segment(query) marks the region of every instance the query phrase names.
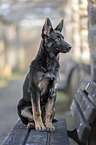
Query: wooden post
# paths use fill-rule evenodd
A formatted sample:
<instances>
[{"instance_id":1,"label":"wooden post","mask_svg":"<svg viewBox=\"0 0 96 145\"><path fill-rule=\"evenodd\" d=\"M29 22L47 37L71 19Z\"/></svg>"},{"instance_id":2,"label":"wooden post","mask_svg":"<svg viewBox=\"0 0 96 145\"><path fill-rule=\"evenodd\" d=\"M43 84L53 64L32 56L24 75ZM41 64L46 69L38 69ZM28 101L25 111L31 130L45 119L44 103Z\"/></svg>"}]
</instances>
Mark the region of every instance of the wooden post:
<instances>
[{"instance_id":1,"label":"wooden post","mask_svg":"<svg viewBox=\"0 0 96 145\"><path fill-rule=\"evenodd\" d=\"M80 43L81 53L81 58L83 62L84 63L85 63L89 64L90 60L90 54L88 42L88 28L87 23L88 25L88 9L87 11L88 7L88 1L86 0L79 0L79 5L80 11L79 9L80 17L80 41L81 39Z\"/></svg>"},{"instance_id":2,"label":"wooden post","mask_svg":"<svg viewBox=\"0 0 96 145\"><path fill-rule=\"evenodd\" d=\"M91 76L92 80L96 82L96 0L89 0L89 9L88 7L89 14L89 18L88 16L89 22L89 26L88 24L89 28L89 44L90 50L91 64ZM89 138L89 144L87 145L96 145L96 120L95 120L92 126L91 132Z\"/></svg>"},{"instance_id":3,"label":"wooden post","mask_svg":"<svg viewBox=\"0 0 96 145\"><path fill-rule=\"evenodd\" d=\"M89 10L88 8L89 12L89 44L90 50L91 64L91 76L92 80L96 82L96 0L89 0Z\"/></svg>"}]
</instances>

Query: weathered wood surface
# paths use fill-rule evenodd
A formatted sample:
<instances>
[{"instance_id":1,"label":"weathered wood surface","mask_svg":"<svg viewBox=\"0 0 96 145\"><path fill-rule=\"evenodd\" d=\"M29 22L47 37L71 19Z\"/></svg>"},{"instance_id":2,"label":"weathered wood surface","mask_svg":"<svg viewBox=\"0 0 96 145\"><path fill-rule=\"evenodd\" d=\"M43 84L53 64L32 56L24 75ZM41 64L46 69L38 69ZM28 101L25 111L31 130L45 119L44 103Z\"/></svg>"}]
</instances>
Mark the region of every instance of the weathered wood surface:
<instances>
[{"instance_id":1,"label":"weathered wood surface","mask_svg":"<svg viewBox=\"0 0 96 145\"><path fill-rule=\"evenodd\" d=\"M94 104L96 105L96 83L95 83L91 81L86 78L84 78L81 83L81 87L91 96L88 96L93 103Z\"/></svg>"},{"instance_id":2,"label":"weathered wood surface","mask_svg":"<svg viewBox=\"0 0 96 145\"><path fill-rule=\"evenodd\" d=\"M18 119L18 120L15 125L11 131L5 139L2 144L3 145L23 145L26 138L28 134L28 130L27 130L25 125L22 124L24 123L20 122L22 121Z\"/></svg>"},{"instance_id":3,"label":"weathered wood surface","mask_svg":"<svg viewBox=\"0 0 96 145\"><path fill-rule=\"evenodd\" d=\"M86 144L88 140L88 145L95 145L96 143L96 132L95 134L96 126L96 83L87 79L88 78L84 78L81 82L81 85L79 89L78 87L76 94L75 93L75 98L72 103L71 107L72 115L74 119L75 124L78 136L80 141L85 143ZM70 135L71 137L71 134L69 131ZM74 130L73 134L75 132Z\"/></svg>"},{"instance_id":4,"label":"weathered wood surface","mask_svg":"<svg viewBox=\"0 0 96 145\"><path fill-rule=\"evenodd\" d=\"M89 22L89 44L90 50L91 56L90 54L91 58L91 78L95 83L96 81L96 0L90 0L88 1L89 5L88 10L89 14L89 18L87 19L89 19L88 24ZM91 126L91 130L89 138L89 144L87 145L96 145L96 119L93 124ZM95 88L91 90L91 93L90 98L95 105L96 105L96 85ZM96 112L95 113L96 115Z\"/></svg>"},{"instance_id":5,"label":"weathered wood surface","mask_svg":"<svg viewBox=\"0 0 96 145\"><path fill-rule=\"evenodd\" d=\"M68 145L69 144L68 139L66 125L66 121L64 119L60 119L59 121L54 123L54 125L56 129L55 133L51 134L51 140L50 144L53 145Z\"/></svg>"},{"instance_id":6,"label":"weathered wood surface","mask_svg":"<svg viewBox=\"0 0 96 145\"><path fill-rule=\"evenodd\" d=\"M80 89L77 89L77 91L75 95L75 98L79 105L81 109L81 111L82 111L85 118L88 122L89 123L93 123L94 119L95 121L96 115L96 105L94 105L91 101L91 99L90 101L86 93Z\"/></svg>"},{"instance_id":7,"label":"weathered wood surface","mask_svg":"<svg viewBox=\"0 0 96 145\"><path fill-rule=\"evenodd\" d=\"M96 59L95 53L94 55L94 51L96 51L95 47L96 49L96 27L93 28L93 27L89 29L89 45L91 49L91 57L93 61L95 57Z\"/></svg>"},{"instance_id":8,"label":"weathered wood surface","mask_svg":"<svg viewBox=\"0 0 96 145\"><path fill-rule=\"evenodd\" d=\"M53 127L54 125L56 130L54 131L56 132L51 133L45 132L41 132L34 130L31 131L27 141L26 144L27 145L34 145L32 144L37 145L67 145L69 144L68 139L66 125L66 123L64 119L59 119L58 121L53 123Z\"/></svg>"},{"instance_id":9,"label":"weathered wood surface","mask_svg":"<svg viewBox=\"0 0 96 145\"><path fill-rule=\"evenodd\" d=\"M89 14L90 24L92 25L96 25L96 4L92 4L92 2L89 6Z\"/></svg>"},{"instance_id":10,"label":"weathered wood surface","mask_svg":"<svg viewBox=\"0 0 96 145\"><path fill-rule=\"evenodd\" d=\"M91 56L90 54L91 58L91 76L92 80L96 82L96 54L95 56L96 52L96 0L89 0L88 3L89 3L88 10L89 15L88 16L89 21L88 21L89 35L88 33L89 37L89 42L90 52Z\"/></svg>"},{"instance_id":11,"label":"weathered wood surface","mask_svg":"<svg viewBox=\"0 0 96 145\"><path fill-rule=\"evenodd\" d=\"M66 123L64 119L59 119L58 121L53 123L53 126L57 127L56 128L55 132L49 133L51 132L43 132L37 131L34 129L33 129L30 131L28 131L26 127L21 121L22 120L18 120L13 128L6 138L3 142L2 145L69 145L68 136L67 134Z\"/></svg>"},{"instance_id":12,"label":"weathered wood surface","mask_svg":"<svg viewBox=\"0 0 96 145\"><path fill-rule=\"evenodd\" d=\"M27 140L26 145L46 145L47 139L47 132L43 132L37 131L34 129L32 129Z\"/></svg>"},{"instance_id":13,"label":"weathered wood surface","mask_svg":"<svg viewBox=\"0 0 96 145\"><path fill-rule=\"evenodd\" d=\"M71 107L72 116L73 116L76 128L78 136L80 140L80 141L85 142L86 142L86 141L88 137L90 132L90 128L86 121L80 108L76 100L73 100Z\"/></svg>"}]
</instances>

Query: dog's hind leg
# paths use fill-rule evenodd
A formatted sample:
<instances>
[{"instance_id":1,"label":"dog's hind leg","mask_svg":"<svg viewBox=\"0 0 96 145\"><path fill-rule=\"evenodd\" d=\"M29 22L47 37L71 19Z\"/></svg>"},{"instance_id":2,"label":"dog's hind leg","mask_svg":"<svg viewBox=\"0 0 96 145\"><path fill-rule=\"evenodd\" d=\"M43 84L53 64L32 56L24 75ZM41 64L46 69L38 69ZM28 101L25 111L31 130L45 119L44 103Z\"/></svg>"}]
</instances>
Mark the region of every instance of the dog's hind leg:
<instances>
[{"instance_id":1,"label":"dog's hind leg","mask_svg":"<svg viewBox=\"0 0 96 145\"><path fill-rule=\"evenodd\" d=\"M22 99L19 101L18 108L17 106L18 110L18 114L21 120L25 125L26 123L28 130L30 128L34 128L34 123L33 119L32 108L31 104L30 104L26 102Z\"/></svg>"}]
</instances>

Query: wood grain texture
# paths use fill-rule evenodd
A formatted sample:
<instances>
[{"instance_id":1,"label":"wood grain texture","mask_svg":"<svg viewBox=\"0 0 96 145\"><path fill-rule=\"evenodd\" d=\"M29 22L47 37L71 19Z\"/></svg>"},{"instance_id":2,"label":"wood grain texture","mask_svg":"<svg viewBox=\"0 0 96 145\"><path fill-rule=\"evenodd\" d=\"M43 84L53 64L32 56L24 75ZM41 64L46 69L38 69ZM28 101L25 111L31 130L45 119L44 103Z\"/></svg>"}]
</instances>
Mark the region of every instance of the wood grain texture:
<instances>
[{"instance_id":1,"label":"wood grain texture","mask_svg":"<svg viewBox=\"0 0 96 145\"><path fill-rule=\"evenodd\" d=\"M93 123L94 119L95 121L96 115L96 105L94 105L88 96L85 92L78 88L76 94L75 93L75 98L78 103L85 118L88 122L89 124L92 123Z\"/></svg>"},{"instance_id":2,"label":"wood grain texture","mask_svg":"<svg viewBox=\"0 0 96 145\"><path fill-rule=\"evenodd\" d=\"M59 119L59 121L54 123L53 126L55 126L55 130L56 128L55 133L51 133L51 139L50 144L53 145L69 145L68 137L67 132L66 125L66 121L63 119Z\"/></svg>"},{"instance_id":3,"label":"wood grain texture","mask_svg":"<svg viewBox=\"0 0 96 145\"><path fill-rule=\"evenodd\" d=\"M86 78L84 78L81 83L81 85L82 89L86 91L87 92L89 96L88 96L93 103L94 104L96 105L96 83L95 83L91 81Z\"/></svg>"},{"instance_id":4,"label":"wood grain texture","mask_svg":"<svg viewBox=\"0 0 96 145\"><path fill-rule=\"evenodd\" d=\"M2 144L3 145L23 145L28 134L29 134L27 129L25 125L22 125L24 124L20 121L22 120L17 120L16 124L15 125L11 131L5 139Z\"/></svg>"},{"instance_id":5,"label":"wood grain texture","mask_svg":"<svg viewBox=\"0 0 96 145\"><path fill-rule=\"evenodd\" d=\"M73 100L71 107L72 116L73 116L76 128L78 136L80 141L85 142L86 142L86 141L88 138L90 131L90 127L85 119L81 110L77 102L75 101L77 100Z\"/></svg>"},{"instance_id":6,"label":"wood grain texture","mask_svg":"<svg viewBox=\"0 0 96 145\"><path fill-rule=\"evenodd\" d=\"M69 145L68 136L67 134L66 123L64 119L59 119L58 121L53 123L53 125L55 128L56 129L55 132L50 132L52 133L48 132L43 132L32 130L31 131L31 132L28 139L26 143L26 145L34 145L32 144L37 145Z\"/></svg>"}]
</instances>

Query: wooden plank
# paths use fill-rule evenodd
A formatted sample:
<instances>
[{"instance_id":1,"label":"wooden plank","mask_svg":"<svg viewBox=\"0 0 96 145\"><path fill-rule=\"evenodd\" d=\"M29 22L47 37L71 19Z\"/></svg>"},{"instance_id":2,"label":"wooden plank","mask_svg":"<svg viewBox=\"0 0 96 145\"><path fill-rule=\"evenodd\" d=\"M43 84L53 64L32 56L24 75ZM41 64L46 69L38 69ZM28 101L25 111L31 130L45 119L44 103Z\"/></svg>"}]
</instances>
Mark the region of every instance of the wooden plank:
<instances>
[{"instance_id":1,"label":"wooden plank","mask_svg":"<svg viewBox=\"0 0 96 145\"><path fill-rule=\"evenodd\" d=\"M96 105L93 104L88 98L86 94L87 93L83 93L85 92L80 89L77 89L77 91L75 95L75 98L79 105L85 118L88 122L89 123L93 123L94 119L95 121L96 115Z\"/></svg>"},{"instance_id":2,"label":"wooden plank","mask_svg":"<svg viewBox=\"0 0 96 145\"><path fill-rule=\"evenodd\" d=\"M90 25L96 25L96 4L93 5L92 3L90 6L89 4L89 15Z\"/></svg>"},{"instance_id":3,"label":"wooden plank","mask_svg":"<svg viewBox=\"0 0 96 145\"><path fill-rule=\"evenodd\" d=\"M54 131L56 132L49 133L51 132L47 133L49 132L40 132L35 130L31 130L30 134L26 143L26 145L34 145L32 144L37 145L69 145L68 138L67 134L66 123L64 119L59 119L58 121L53 123L53 127L54 125L56 130Z\"/></svg>"},{"instance_id":4,"label":"wooden plank","mask_svg":"<svg viewBox=\"0 0 96 145\"><path fill-rule=\"evenodd\" d=\"M74 119L75 124L78 136L80 140L80 141L85 142L86 142L86 141L88 137L90 132L90 128L85 119L84 118L84 117L80 108L77 102L75 101L77 100L73 100L72 102L71 109L72 115Z\"/></svg>"},{"instance_id":5,"label":"wooden plank","mask_svg":"<svg viewBox=\"0 0 96 145\"><path fill-rule=\"evenodd\" d=\"M50 145L69 145L68 137L67 132L66 123L65 119L59 119L58 121L54 123L55 129L56 129L54 133L51 133L51 140Z\"/></svg>"},{"instance_id":6,"label":"wooden plank","mask_svg":"<svg viewBox=\"0 0 96 145\"><path fill-rule=\"evenodd\" d=\"M34 129L32 129L26 143L26 145L46 145L47 139L47 132L43 132L37 131Z\"/></svg>"},{"instance_id":7,"label":"wooden plank","mask_svg":"<svg viewBox=\"0 0 96 145\"><path fill-rule=\"evenodd\" d=\"M95 83L87 79L87 78L84 78L81 83L81 86L83 90L85 90L87 93L90 94L88 95L89 98L90 98L90 100L96 105L96 83ZM91 95L89 96L89 95Z\"/></svg>"},{"instance_id":8,"label":"wooden plank","mask_svg":"<svg viewBox=\"0 0 96 145\"><path fill-rule=\"evenodd\" d=\"M15 125L11 131L5 139L2 144L3 145L23 145L25 141L25 139L28 135L28 130L27 130L25 125L22 124L24 123L20 122L22 121L18 119Z\"/></svg>"}]
</instances>

